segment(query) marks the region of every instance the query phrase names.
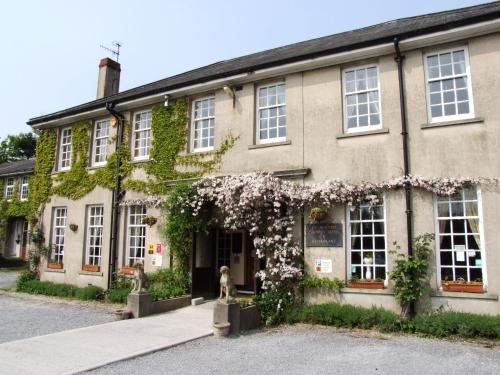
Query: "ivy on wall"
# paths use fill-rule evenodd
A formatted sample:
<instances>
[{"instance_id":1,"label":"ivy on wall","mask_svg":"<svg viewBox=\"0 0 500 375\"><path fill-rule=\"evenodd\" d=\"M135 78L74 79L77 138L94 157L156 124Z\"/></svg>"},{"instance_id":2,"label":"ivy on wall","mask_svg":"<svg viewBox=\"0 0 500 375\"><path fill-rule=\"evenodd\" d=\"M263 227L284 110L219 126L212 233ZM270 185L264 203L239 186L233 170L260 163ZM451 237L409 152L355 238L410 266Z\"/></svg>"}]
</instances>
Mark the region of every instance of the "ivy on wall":
<instances>
[{"instance_id":1,"label":"ivy on wall","mask_svg":"<svg viewBox=\"0 0 500 375\"><path fill-rule=\"evenodd\" d=\"M30 209L30 205L28 200L23 201L19 199L19 182L17 181L14 186L12 197L10 200L2 199L0 202L0 240L3 246L6 240L8 221L12 218L16 218L29 217L31 212ZM3 177L0 181L0 192L4 192L4 180Z\"/></svg>"}]
</instances>

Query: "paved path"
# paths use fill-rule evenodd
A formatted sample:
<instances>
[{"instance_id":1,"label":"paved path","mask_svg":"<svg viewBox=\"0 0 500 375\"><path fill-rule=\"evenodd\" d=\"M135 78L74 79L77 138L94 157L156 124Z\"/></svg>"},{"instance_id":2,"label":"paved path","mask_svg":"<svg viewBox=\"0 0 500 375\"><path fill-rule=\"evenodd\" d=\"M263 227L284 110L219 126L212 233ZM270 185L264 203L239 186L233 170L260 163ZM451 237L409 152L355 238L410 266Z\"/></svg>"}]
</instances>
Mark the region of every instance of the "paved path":
<instances>
[{"instance_id":1,"label":"paved path","mask_svg":"<svg viewBox=\"0 0 500 375\"><path fill-rule=\"evenodd\" d=\"M0 271L0 289L8 289L14 286L17 278L19 276L20 272L14 271Z\"/></svg>"},{"instance_id":2,"label":"paved path","mask_svg":"<svg viewBox=\"0 0 500 375\"><path fill-rule=\"evenodd\" d=\"M120 321L82 328L0 344L0 374L7 374L11 375L20 374L26 375L31 374L44 375L69 374L92 369L108 364L170 347L212 334L213 304L208 303L197 306L191 306L163 314L145 318ZM54 319L64 319L64 316L55 316Z\"/></svg>"},{"instance_id":3,"label":"paved path","mask_svg":"<svg viewBox=\"0 0 500 375\"><path fill-rule=\"evenodd\" d=\"M483 345L432 339L425 339L412 336L387 335L374 332L340 330L328 327L300 325L269 330L251 332L236 339L209 337L145 356L117 363L97 369L84 375L145 374L149 375L182 374L216 375L223 374L295 375L314 374L412 375L433 374L454 375L487 374L500 375L500 347L487 348Z\"/></svg>"}]
</instances>

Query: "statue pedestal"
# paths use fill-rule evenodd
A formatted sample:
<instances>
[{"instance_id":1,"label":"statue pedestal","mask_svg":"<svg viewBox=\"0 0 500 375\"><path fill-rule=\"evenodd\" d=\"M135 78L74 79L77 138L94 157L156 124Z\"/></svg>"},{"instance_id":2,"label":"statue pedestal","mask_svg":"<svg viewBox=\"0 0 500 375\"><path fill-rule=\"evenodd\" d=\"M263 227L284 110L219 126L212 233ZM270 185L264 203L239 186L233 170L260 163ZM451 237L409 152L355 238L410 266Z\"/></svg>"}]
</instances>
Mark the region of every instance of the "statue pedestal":
<instances>
[{"instance_id":1,"label":"statue pedestal","mask_svg":"<svg viewBox=\"0 0 500 375\"><path fill-rule=\"evenodd\" d=\"M131 311L133 317L138 318L150 315L151 312L152 298L151 294L148 292L135 292L128 294L127 301L127 307L129 311Z\"/></svg>"},{"instance_id":2,"label":"statue pedestal","mask_svg":"<svg viewBox=\"0 0 500 375\"><path fill-rule=\"evenodd\" d=\"M240 331L240 304L236 301L227 303L218 301L214 308L214 323L230 323L230 334L239 335Z\"/></svg>"}]
</instances>

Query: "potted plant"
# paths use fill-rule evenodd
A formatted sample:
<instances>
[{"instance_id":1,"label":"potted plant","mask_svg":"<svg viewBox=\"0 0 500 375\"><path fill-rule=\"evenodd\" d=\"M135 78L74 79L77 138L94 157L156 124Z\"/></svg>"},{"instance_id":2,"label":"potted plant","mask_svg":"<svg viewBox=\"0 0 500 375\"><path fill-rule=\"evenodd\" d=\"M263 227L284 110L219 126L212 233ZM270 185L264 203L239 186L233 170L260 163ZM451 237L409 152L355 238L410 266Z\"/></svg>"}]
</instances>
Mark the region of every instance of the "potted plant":
<instances>
[{"instance_id":1,"label":"potted plant","mask_svg":"<svg viewBox=\"0 0 500 375\"><path fill-rule=\"evenodd\" d=\"M49 261L47 267L47 268L52 269L63 269L63 263L62 263L58 261Z\"/></svg>"},{"instance_id":2,"label":"potted plant","mask_svg":"<svg viewBox=\"0 0 500 375\"><path fill-rule=\"evenodd\" d=\"M92 272L100 272L100 266L98 265L94 265L86 264L88 265L83 265L82 268L83 271Z\"/></svg>"},{"instance_id":3,"label":"potted plant","mask_svg":"<svg viewBox=\"0 0 500 375\"><path fill-rule=\"evenodd\" d=\"M157 218L153 216L145 216L142 221L142 223L148 225L150 227L157 223Z\"/></svg>"},{"instance_id":4,"label":"potted plant","mask_svg":"<svg viewBox=\"0 0 500 375\"><path fill-rule=\"evenodd\" d=\"M327 217L327 211L325 208L321 207L313 207L310 211L310 216L309 214L310 219L314 222L319 222L323 220Z\"/></svg>"},{"instance_id":5,"label":"potted plant","mask_svg":"<svg viewBox=\"0 0 500 375\"><path fill-rule=\"evenodd\" d=\"M370 289L384 289L384 280L380 278L372 279L361 279L358 277L354 275L348 282L348 286L349 288Z\"/></svg>"},{"instance_id":6,"label":"potted plant","mask_svg":"<svg viewBox=\"0 0 500 375\"><path fill-rule=\"evenodd\" d=\"M476 293L484 293L483 283L481 279L477 279L474 281L467 282L464 278L458 278L457 280L451 281L445 279L442 285L442 290L448 292L453 292Z\"/></svg>"},{"instance_id":7,"label":"potted plant","mask_svg":"<svg viewBox=\"0 0 500 375\"><path fill-rule=\"evenodd\" d=\"M76 232L78 229L78 225L73 223L69 224L69 229L74 232Z\"/></svg>"}]
</instances>

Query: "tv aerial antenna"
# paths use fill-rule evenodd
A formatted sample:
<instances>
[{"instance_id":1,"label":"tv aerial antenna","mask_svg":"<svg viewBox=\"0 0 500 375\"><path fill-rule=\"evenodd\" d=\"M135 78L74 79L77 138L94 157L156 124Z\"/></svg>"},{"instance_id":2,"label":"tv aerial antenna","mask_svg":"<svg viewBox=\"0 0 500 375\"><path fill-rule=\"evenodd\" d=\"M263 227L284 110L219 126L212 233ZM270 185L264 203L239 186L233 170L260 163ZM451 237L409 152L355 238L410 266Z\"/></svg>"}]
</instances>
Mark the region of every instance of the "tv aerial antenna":
<instances>
[{"instance_id":1,"label":"tv aerial antenna","mask_svg":"<svg viewBox=\"0 0 500 375\"><path fill-rule=\"evenodd\" d=\"M119 41L113 41L112 44L115 48L110 48L101 44L100 47L110 52L116 57L116 61L119 62L120 51L120 47L124 46L123 45L123 43Z\"/></svg>"}]
</instances>

